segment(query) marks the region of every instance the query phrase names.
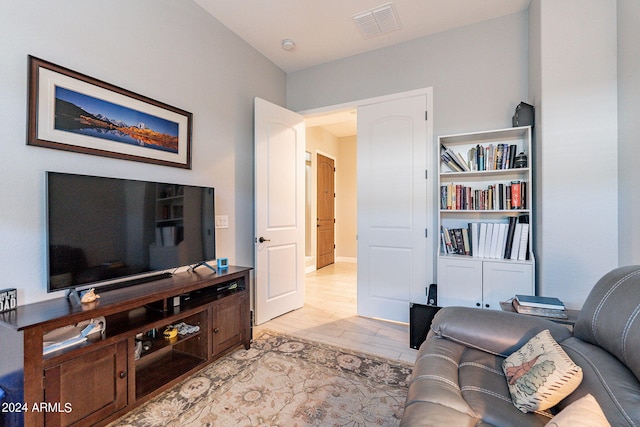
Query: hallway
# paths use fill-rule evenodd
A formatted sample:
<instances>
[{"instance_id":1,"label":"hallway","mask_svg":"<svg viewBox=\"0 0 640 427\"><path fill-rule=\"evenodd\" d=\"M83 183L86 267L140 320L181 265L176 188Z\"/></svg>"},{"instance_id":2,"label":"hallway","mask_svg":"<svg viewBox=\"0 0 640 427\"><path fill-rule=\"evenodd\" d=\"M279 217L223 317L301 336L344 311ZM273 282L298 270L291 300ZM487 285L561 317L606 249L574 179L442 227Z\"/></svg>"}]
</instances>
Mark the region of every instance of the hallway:
<instances>
[{"instance_id":1,"label":"hallway","mask_svg":"<svg viewBox=\"0 0 640 427\"><path fill-rule=\"evenodd\" d=\"M305 280L305 307L281 316L255 328L254 335L264 328L365 353L373 354L396 360L413 363L417 352L409 347L409 325L357 316L357 263L336 263L306 275Z\"/></svg>"}]
</instances>

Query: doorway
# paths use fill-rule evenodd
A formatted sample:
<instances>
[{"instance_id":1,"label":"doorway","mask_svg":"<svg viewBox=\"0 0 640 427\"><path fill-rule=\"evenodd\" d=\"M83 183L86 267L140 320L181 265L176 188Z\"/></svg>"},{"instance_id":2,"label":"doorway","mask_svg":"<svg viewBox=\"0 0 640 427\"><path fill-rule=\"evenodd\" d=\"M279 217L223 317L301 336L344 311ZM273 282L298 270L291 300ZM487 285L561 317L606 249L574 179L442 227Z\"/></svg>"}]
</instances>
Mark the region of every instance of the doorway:
<instances>
[{"instance_id":1,"label":"doorway","mask_svg":"<svg viewBox=\"0 0 640 427\"><path fill-rule=\"evenodd\" d=\"M307 274L333 263L357 263L357 221L356 148L356 108L351 109L325 113L305 118L306 134L306 215L305 270Z\"/></svg>"},{"instance_id":2,"label":"doorway","mask_svg":"<svg viewBox=\"0 0 640 427\"><path fill-rule=\"evenodd\" d=\"M354 148L355 170L357 165L356 187L353 211L356 215L354 234L357 254L358 314L367 317L376 317L408 323L408 302L424 300L426 285L435 281L435 248L437 241L433 211L434 201L433 177L428 172L436 163L432 116L429 112L433 109L432 87L416 90L303 112L309 136L309 123L316 117L331 116L331 112L342 108L358 115ZM341 226L340 203L336 199L336 259L340 258L339 230ZM336 181L344 167L338 164ZM341 194L338 183L337 195Z\"/></svg>"},{"instance_id":3,"label":"doorway","mask_svg":"<svg viewBox=\"0 0 640 427\"><path fill-rule=\"evenodd\" d=\"M404 309L399 316L384 309L393 306L406 307L409 301L420 301L424 296L424 283L432 283L435 263L433 233L428 232L433 219L431 208L433 196L432 186L427 186L427 164L436 162L430 153L432 148L432 126L428 112L432 110L432 89L423 89L344 104L342 112L365 112L363 120L366 124L361 135L362 144L357 140L355 131L352 137L353 168L337 166L335 221L336 261L340 258L340 236L344 234L354 244L353 261L357 259L358 248L362 246L362 254L358 263L357 284L358 315L376 317L399 321L409 321ZM296 212L302 217L296 223L301 237L292 245L299 248L295 269L299 274L309 270L302 267L305 255L315 258L317 254L305 253L305 229L312 225L314 231L309 233L313 241L309 248L316 248L316 223L304 219L305 192L301 191L302 209L278 209L277 212ZM304 126L301 135L306 134L306 150L311 154L320 150L309 145L309 136L315 132L321 141L330 140L335 142L337 138L320 126L311 127L311 117L326 116L340 107L334 106L325 109L298 113ZM342 185L341 170L352 171L354 192L346 199L354 204L349 208L339 200ZM296 144L300 159L293 163L300 165L300 172L295 181L295 194L304 189L305 164L304 153ZM343 233L341 205L354 216L352 232ZM367 226L358 240L358 209L378 222L363 221ZM370 241L374 231L392 231L383 233L382 238L395 237L393 248L384 241ZM358 180L370 184L375 181L375 189L382 188L384 192L362 192ZM390 265L398 266L406 263L401 270L408 281L391 275ZM412 237L398 241L393 231L398 228L409 231ZM307 198L310 210L317 219L317 197ZM409 112L400 114L400 107L413 105ZM280 273L280 269L261 268L256 269L267 273L271 271ZM264 127L256 119L256 134ZM261 228L256 220L256 236L261 235ZM347 145L334 143L333 149L338 150ZM358 208L359 201L367 202L362 209ZM392 292L400 283L402 292ZM309 173L310 179L316 180L316 173ZM361 144L366 157L355 153L361 151ZM272 241L267 237L259 243ZM402 199L403 203L388 203ZM399 256L400 251L411 256ZM286 307L279 311L285 314Z\"/></svg>"}]
</instances>

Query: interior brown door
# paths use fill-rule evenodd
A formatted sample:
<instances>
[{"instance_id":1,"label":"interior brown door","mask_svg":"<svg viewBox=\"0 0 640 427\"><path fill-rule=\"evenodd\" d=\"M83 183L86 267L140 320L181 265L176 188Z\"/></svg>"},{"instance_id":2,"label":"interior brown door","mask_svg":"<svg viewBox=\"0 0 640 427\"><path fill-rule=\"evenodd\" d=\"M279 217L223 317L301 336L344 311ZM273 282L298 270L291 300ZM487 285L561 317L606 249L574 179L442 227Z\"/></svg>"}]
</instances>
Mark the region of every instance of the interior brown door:
<instances>
[{"instance_id":1,"label":"interior brown door","mask_svg":"<svg viewBox=\"0 0 640 427\"><path fill-rule=\"evenodd\" d=\"M335 171L334 160L319 154L317 156L317 259L317 263L316 267L319 269L335 262L335 246L334 242L335 224L335 211L334 207L335 203Z\"/></svg>"}]
</instances>

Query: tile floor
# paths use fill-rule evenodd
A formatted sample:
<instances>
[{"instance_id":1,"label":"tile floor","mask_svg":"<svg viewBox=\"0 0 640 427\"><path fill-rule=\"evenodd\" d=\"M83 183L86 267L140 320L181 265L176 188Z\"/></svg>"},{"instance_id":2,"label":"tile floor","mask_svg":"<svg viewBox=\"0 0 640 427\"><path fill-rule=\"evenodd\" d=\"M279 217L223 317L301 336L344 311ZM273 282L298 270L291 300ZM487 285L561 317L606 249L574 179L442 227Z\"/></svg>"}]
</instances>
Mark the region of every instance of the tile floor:
<instances>
[{"instance_id":1,"label":"tile floor","mask_svg":"<svg viewBox=\"0 0 640 427\"><path fill-rule=\"evenodd\" d=\"M305 304L303 308L290 312L254 328L254 334L263 329L273 330L353 350L376 355L413 364L417 351L409 347L409 324L398 323L369 318L358 317L356 307L356 298L357 292L356 277L357 263L336 263L306 275L305 284Z\"/></svg>"}]
</instances>

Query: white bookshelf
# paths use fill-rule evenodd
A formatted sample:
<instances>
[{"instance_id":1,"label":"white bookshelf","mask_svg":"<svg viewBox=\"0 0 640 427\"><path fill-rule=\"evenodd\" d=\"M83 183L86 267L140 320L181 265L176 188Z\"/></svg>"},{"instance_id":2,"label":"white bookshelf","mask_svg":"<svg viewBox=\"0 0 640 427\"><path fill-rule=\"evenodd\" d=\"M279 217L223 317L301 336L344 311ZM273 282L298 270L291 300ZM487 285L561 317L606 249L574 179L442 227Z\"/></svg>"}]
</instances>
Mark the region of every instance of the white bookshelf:
<instances>
[{"instance_id":1,"label":"white bookshelf","mask_svg":"<svg viewBox=\"0 0 640 427\"><path fill-rule=\"evenodd\" d=\"M508 300L516 294L535 294L535 258L532 252L533 221L532 202L533 186L532 171L531 128L527 126L460 134L440 136L438 140L441 155L445 146L461 163L465 161L467 170L460 171L461 167L450 167L443 160L439 160L438 181L439 200L438 205L439 254L438 259L438 305L443 306L457 305L500 310L500 301ZM469 244L456 251L452 245L443 244L443 229L448 235L463 234L466 228ZM517 252L505 259L505 253L510 217L517 217L515 229L520 233L511 246ZM520 183L521 202L519 206L511 206L510 188L516 189L515 183ZM476 154L482 146L485 169L480 170L469 154L475 148ZM471 229L476 231L476 235L481 235L480 229L491 230L491 238L475 244ZM528 157L526 167L514 168L513 159L522 152ZM504 146L509 147L510 162L503 161L496 166L497 151L505 152ZM521 252L519 242L524 242Z\"/></svg>"}]
</instances>

